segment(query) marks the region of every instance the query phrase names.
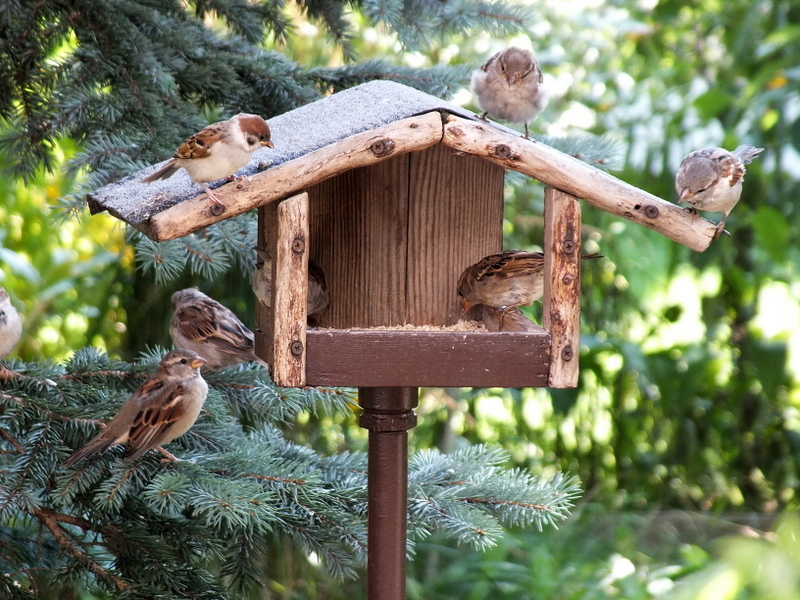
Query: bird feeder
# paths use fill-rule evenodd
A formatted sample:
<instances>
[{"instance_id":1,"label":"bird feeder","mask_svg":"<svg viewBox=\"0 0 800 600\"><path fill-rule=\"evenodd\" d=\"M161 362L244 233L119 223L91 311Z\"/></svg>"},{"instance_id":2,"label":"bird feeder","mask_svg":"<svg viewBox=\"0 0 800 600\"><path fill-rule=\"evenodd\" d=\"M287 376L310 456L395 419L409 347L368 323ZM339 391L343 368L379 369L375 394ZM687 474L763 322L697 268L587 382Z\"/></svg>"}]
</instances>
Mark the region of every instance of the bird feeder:
<instances>
[{"instance_id":1,"label":"bird feeder","mask_svg":"<svg viewBox=\"0 0 800 600\"><path fill-rule=\"evenodd\" d=\"M362 425L370 430L368 587L370 599L397 600L404 597L405 578L407 431L415 425L418 386L479 387L576 387L578 375L581 207L578 198L620 217L655 230L695 250L704 251L714 239L714 225L572 157L512 131L476 119L472 113L410 88L390 82L373 82L344 91L269 120L275 151L258 151L244 172L252 176L214 190L227 207L221 212L187 178L172 181L169 192L155 195L149 185L139 183L149 169L89 194L91 212L106 210L158 241L174 239L257 207L259 213L258 244L272 259L271 309L257 302L256 352L271 365L273 378L279 386L358 386ZM545 183L544 243L545 279L542 326L525 332L451 330L461 315L456 290L457 279L466 266L502 249L504 171L510 168ZM309 258L323 269L332 301L314 329L307 326L306 303Z\"/></svg>"}]
</instances>

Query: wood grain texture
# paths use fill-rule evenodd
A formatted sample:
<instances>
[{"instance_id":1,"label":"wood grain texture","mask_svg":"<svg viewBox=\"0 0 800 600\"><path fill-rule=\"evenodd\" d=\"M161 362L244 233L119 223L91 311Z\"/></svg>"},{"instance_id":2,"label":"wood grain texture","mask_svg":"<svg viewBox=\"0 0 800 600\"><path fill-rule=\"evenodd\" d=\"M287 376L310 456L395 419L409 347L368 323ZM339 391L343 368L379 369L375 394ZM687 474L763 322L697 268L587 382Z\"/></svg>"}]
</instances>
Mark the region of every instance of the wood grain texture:
<instances>
[{"instance_id":1,"label":"wood grain texture","mask_svg":"<svg viewBox=\"0 0 800 600\"><path fill-rule=\"evenodd\" d=\"M277 222L278 226L273 285L274 307L274 331L272 377L276 384L283 387L299 387L305 385L306 365L306 339L308 276L308 255L307 251L309 236L308 193L301 193L279 203L277 209Z\"/></svg>"},{"instance_id":2,"label":"wood grain texture","mask_svg":"<svg viewBox=\"0 0 800 600\"><path fill-rule=\"evenodd\" d=\"M216 188L215 193L228 206L219 216L212 213L213 206L204 193L153 215L140 229L154 240L162 241L181 237L221 220L233 217L252 209L272 202L348 170L375 164L411 151L424 149L439 142L442 137L442 116L437 111L401 120L349 137L244 179Z\"/></svg>"},{"instance_id":3,"label":"wood grain texture","mask_svg":"<svg viewBox=\"0 0 800 600\"><path fill-rule=\"evenodd\" d=\"M542 387L547 385L550 344L550 335L540 328L537 332L471 332L384 330L310 330L307 335L307 385L374 387L380 386L479 387Z\"/></svg>"},{"instance_id":4,"label":"wood grain texture","mask_svg":"<svg viewBox=\"0 0 800 600\"><path fill-rule=\"evenodd\" d=\"M544 249L545 259L544 268L543 327L551 334L551 359L547 387L568 388L577 387L579 371L580 325L581 210L579 201L572 196L548 186L545 190L544 219Z\"/></svg>"},{"instance_id":5,"label":"wood grain texture","mask_svg":"<svg viewBox=\"0 0 800 600\"><path fill-rule=\"evenodd\" d=\"M480 158L455 152L449 148L439 145L410 155L407 285L407 307L406 322L412 324L455 324L462 314L456 290L458 279L464 268L487 255L502 249L504 169Z\"/></svg>"},{"instance_id":6,"label":"wood grain texture","mask_svg":"<svg viewBox=\"0 0 800 600\"><path fill-rule=\"evenodd\" d=\"M696 251L705 251L714 239L715 225L678 207L546 145L505 132L485 123L480 123L449 115L445 126L443 143L458 150L485 158L504 167L524 173L554 187L586 201L606 211L654 230Z\"/></svg>"},{"instance_id":7,"label":"wood grain texture","mask_svg":"<svg viewBox=\"0 0 800 600\"><path fill-rule=\"evenodd\" d=\"M408 215L409 155L403 155L369 167L350 170L309 189L312 258L325 272L330 298L330 306L320 319L319 326L336 328L386 326L404 324L406 316L406 283L408 240Z\"/></svg>"}]
</instances>

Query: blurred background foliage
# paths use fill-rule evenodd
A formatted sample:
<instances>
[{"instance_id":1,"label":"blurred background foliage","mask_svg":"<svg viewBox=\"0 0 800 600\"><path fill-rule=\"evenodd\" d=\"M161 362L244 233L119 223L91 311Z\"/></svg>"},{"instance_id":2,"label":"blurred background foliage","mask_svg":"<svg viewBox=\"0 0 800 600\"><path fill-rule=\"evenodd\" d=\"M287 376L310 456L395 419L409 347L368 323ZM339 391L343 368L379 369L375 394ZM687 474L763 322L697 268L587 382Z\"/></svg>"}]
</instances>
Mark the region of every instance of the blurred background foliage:
<instances>
[{"instance_id":1,"label":"blurred background foliage","mask_svg":"<svg viewBox=\"0 0 800 600\"><path fill-rule=\"evenodd\" d=\"M800 153L800 2L769 0L687 2L674 0L544 0L525 3L531 11L527 35L502 40L484 32L432 36L423 51L406 52L393 30L373 27L356 9L349 15L356 32L346 50L360 61L379 58L412 67L446 64L474 66L509 43L532 48L540 60L552 101L531 129L554 136L590 133L613 139L620 153L607 158L617 177L667 200L675 200L674 175L682 156L699 147L753 144L766 150L748 169L742 200L727 222L730 233L701 254L584 204L584 247L607 257L583 266L581 382L577 390L425 389L412 445L450 450L468 442L497 442L509 451L515 464L543 474L564 470L578 475L587 491L585 505L561 531L510 534L501 546L481 556L443 547L433 539L421 546L410 573L410 598L799 598L798 524L795 518L779 521L774 534L765 534L779 513L796 511L800 452L800 243ZM24 314L27 336L16 352L21 359L59 360L83 345L97 345L123 357L137 356L144 342L166 344L164 323L142 321L173 289L199 280L186 275L160 292L151 274L135 274L132 254L116 221L105 215L59 221L52 208L75 184L60 168L27 181L0 180L0 280ZM542 240L542 188L536 181L509 176L505 231L508 248L538 248ZM293 34L264 44L309 68L341 65L346 58L341 44L332 44L321 23L289 9ZM298 559L296 565L278 561L272 566L286 584L273 597L318 598L361 597L361 583L336 583ZM324 452L364 447L365 437L353 418L306 416L287 434ZM207 288L252 324L249 282L233 269ZM713 524L700 526L673 516L714 514ZM453 100L475 109L466 81ZM69 139L58 144L61 162L77 150ZM750 534L709 545L718 532Z\"/></svg>"}]
</instances>

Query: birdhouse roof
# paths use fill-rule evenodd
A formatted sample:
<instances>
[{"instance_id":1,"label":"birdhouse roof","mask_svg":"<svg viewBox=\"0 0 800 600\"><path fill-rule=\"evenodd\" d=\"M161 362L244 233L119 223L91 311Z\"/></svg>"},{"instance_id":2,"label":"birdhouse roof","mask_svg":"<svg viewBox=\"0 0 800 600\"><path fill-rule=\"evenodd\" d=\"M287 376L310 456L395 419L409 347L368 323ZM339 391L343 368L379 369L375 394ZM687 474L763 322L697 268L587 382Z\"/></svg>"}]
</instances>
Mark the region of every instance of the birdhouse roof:
<instances>
[{"instance_id":1,"label":"birdhouse roof","mask_svg":"<svg viewBox=\"0 0 800 600\"><path fill-rule=\"evenodd\" d=\"M457 151L474 155L528 175L619 216L655 230L698 251L706 250L715 236L714 225L675 206L542 143L522 138L518 132L477 119L472 112L404 85L386 81L373 81L335 94L270 119L274 150L263 148L255 152L249 164L237 174L247 178L220 186L216 193L225 203L227 208L211 203L183 169L168 179L143 184L141 180L158 168L157 164L92 192L86 196L92 214L105 210L156 240L174 239L211 224L286 197L340 173L441 143Z\"/></svg>"}]
</instances>

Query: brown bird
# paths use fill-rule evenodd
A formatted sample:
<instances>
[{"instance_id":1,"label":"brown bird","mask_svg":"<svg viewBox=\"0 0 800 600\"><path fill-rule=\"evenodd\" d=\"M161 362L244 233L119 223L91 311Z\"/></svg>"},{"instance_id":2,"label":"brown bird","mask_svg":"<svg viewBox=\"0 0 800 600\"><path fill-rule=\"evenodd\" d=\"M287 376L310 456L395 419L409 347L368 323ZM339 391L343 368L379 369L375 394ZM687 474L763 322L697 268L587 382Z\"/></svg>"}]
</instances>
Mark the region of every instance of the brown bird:
<instances>
[{"instance_id":1,"label":"brown bird","mask_svg":"<svg viewBox=\"0 0 800 600\"><path fill-rule=\"evenodd\" d=\"M543 83L543 75L533 54L529 51L514 47L510 47L493 55L481 68L474 72L471 81L471 86L476 95L480 108L485 111L480 118L485 120L487 115L514 123L525 123L525 139L529 138L528 122L534 119L543 109L547 101L547 95Z\"/></svg>"},{"instance_id":2,"label":"brown bird","mask_svg":"<svg viewBox=\"0 0 800 600\"><path fill-rule=\"evenodd\" d=\"M308 267L307 323L312 326L316 325L321 314L327 309L330 299L323 270L313 261L309 260ZM271 259L265 250L256 248L258 258L251 282L253 290L259 302L269 308L271 307L271 293L272 289L271 280L272 274Z\"/></svg>"},{"instance_id":3,"label":"brown bird","mask_svg":"<svg viewBox=\"0 0 800 600\"><path fill-rule=\"evenodd\" d=\"M740 199L745 168L764 149L742 144L731 152L721 148L706 148L691 153L684 158L679 167L676 177L675 185L679 198L679 202L687 202L690 206L689 210L696 214L698 210L722 213L722 218L717 227L715 239L724 231L724 225L728 215Z\"/></svg>"},{"instance_id":4,"label":"brown bird","mask_svg":"<svg viewBox=\"0 0 800 600\"><path fill-rule=\"evenodd\" d=\"M194 424L199 415L208 393L208 385L200 374L199 368L206 361L195 353L187 350L174 350L167 354L161 361L155 373L142 384L125 402L104 429L85 446L72 454L63 464L68 467L95 454L102 454L115 444L128 444L127 462L133 461L148 450L156 448L170 460L178 460L161 446L185 434Z\"/></svg>"},{"instance_id":5,"label":"brown bird","mask_svg":"<svg viewBox=\"0 0 800 600\"><path fill-rule=\"evenodd\" d=\"M544 290L544 254L540 252L530 252L515 250L510 250L487 256L465 269L459 279L457 289L464 311L475 305L481 304L494 308L504 310L530 304L542 297ZM599 254L594 253L581 256L582 260L601 258Z\"/></svg>"},{"instance_id":6,"label":"brown bird","mask_svg":"<svg viewBox=\"0 0 800 600\"><path fill-rule=\"evenodd\" d=\"M228 120L210 125L188 138L178 149L171 160L141 181L146 182L169 178L181 168L185 168L193 180L201 185L211 201L225 207L226 206L206 184L232 175L247 164L255 150L263 146L274 148L271 138L270 128L262 116L240 113Z\"/></svg>"},{"instance_id":7,"label":"brown bird","mask_svg":"<svg viewBox=\"0 0 800 600\"><path fill-rule=\"evenodd\" d=\"M188 288L172 294L172 303L175 311L169 332L176 347L194 351L207 361L207 368L213 370L230 367L238 363L249 361L257 362L269 370L269 365L254 353L254 335L238 318L231 310L194 288Z\"/></svg>"}]
</instances>

